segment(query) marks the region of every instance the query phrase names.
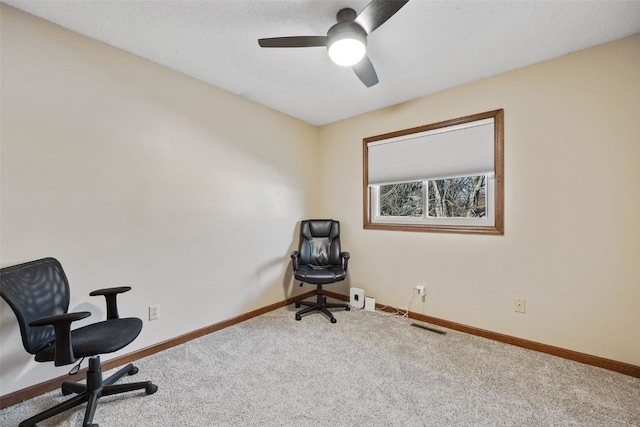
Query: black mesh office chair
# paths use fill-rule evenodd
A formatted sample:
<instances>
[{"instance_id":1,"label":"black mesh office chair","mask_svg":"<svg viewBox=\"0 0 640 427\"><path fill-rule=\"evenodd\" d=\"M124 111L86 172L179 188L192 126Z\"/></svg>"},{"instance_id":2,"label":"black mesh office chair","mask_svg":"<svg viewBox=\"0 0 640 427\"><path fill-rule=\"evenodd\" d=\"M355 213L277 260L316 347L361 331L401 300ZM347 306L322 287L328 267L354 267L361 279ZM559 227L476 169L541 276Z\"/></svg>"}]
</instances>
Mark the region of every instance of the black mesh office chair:
<instances>
[{"instance_id":1,"label":"black mesh office chair","mask_svg":"<svg viewBox=\"0 0 640 427\"><path fill-rule=\"evenodd\" d=\"M0 295L13 310L17 318L25 351L34 355L37 362L54 362L56 366L72 364L79 358L90 357L86 378L86 384L66 382L61 387L63 395L75 393L74 397L20 423L20 427L34 426L39 422L79 405L87 402L83 426L98 426L92 422L99 397L137 390L145 390L147 395L157 392L157 386L149 381L117 385L113 384L126 374L133 375L139 371L133 364L128 364L110 377L103 380L99 355L117 351L129 344L138 336L142 328L142 321L137 318L119 318L116 300L117 294L128 291L131 287L121 287L97 290L89 295L101 295L106 298L107 310L107 320L71 330L72 322L88 317L91 312L80 312L68 313L70 294L67 278L59 262L52 257L0 269L1 278Z\"/></svg>"},{"instance_id":2,"label":"black mesh office chair","mask_svg":"<svg viewBox=\"0 0 640 427\"><path fill-rule=\"evenodd\" d=\"M301 315L314 311L320 311L327 315L332 323L336 323L336 320L328 308L343 308L350 311L350 304L328 303L322 292L323 285L345 280L350 256L349 252L341 252L340 239L340 222L329 219L313 219L301 221L299 249L291 254L294 276L300 283L300 287L303 283L316 284L316 302L299 301L294 304L297 308L303 305L308 307L299 311L295 315L296 320L301 320Z\"/></svg>"}]
</instances>

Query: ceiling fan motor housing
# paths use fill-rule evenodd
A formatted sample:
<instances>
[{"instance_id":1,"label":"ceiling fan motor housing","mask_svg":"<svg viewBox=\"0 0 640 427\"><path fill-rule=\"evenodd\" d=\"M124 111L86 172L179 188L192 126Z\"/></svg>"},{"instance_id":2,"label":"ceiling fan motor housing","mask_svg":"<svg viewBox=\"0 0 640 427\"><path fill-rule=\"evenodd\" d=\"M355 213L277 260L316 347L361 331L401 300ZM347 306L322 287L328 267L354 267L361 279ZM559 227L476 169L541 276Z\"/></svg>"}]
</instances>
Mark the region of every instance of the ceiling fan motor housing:
<instances>
[{"instance_id":1,"label":"ceiling fan motor housing","mask_svg":"<svg viewBox=\"0 0 640 427\"><path fill-rule=\"evenodd\" d=\"M365 30L359 25L353 21L342 21L332 26L327 33L327 36L330 40L334 38L338 39L343 38L347 36L360 36L366 45L366 38L367 34Z\"/></svg>"}]
</instances>

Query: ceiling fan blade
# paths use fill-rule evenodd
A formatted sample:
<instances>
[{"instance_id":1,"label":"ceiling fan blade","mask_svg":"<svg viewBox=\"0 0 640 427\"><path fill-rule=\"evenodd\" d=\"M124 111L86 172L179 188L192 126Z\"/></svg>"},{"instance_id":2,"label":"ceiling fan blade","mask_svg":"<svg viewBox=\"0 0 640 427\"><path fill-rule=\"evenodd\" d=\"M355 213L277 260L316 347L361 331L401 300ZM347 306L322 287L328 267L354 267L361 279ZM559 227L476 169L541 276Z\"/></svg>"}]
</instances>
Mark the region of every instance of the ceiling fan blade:
<instances>
[{"instance_id":1,"label":"ceiling fan blade","mask_svg":"<svg viewBox=\"0 0 640 427\"><path fill-rule=\"evenodd\" d=\"M363 59L352 67L353 70L358 77L366 87L370 87L376 85L379 81L374 66L366 54Z\"/></svg>"},{"instance_id":2,"label":"ceiling fan blade","mask_svg":"<svg viewBox=\"0 0 640 427\"><path fill-rule=\"evenodd\" d=\"M289 37L262 38L258 40L259 46L266 48L282 48L305 47L327 46L327 36L291 36Z\"/></svg>"},{"instance_id":3,"label":"ceiling fan blade","mask_svg":"<svg viewBox=\"0 0 640 427\"><path fill-rule=\"evenodd\" d=\"M366 33L370 34L376 29L384 23L390 18L410 0L372 0L356 18L355 22L365 29Z\"/></svg>"}]
</instances>

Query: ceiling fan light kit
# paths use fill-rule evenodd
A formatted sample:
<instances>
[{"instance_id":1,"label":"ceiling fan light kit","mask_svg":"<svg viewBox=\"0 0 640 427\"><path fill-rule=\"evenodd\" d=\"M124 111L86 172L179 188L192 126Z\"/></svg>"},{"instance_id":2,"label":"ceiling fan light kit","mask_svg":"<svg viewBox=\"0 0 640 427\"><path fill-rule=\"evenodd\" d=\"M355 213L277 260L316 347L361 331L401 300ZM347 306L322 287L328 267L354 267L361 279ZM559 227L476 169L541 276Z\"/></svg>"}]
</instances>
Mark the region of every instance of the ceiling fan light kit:
<instances>
[{"instance_id":1,"label":"ceiling fan light kit","mask_svg":"<svg viewBox=\"0 0 640 427\"><path fill-rule=\"evenodd\" d=\"M330 28L326 36L297 36L262 38L257 41L262 48L282 48L326 46L331 60L338 65L345 66L350 66L356 75L366 87L370 87L378 83L377 73L366 53L367 47L367 36L393 16L396 12L410 0L372 0L362 11L359 15L351 8L341 9L337 14L337 23Z\"/></svg>"},{"instance_id":2,"label":"ceiling fan light kit","mask_svg":"<svg viewBox=\"0 0 640 427\"><path fill-rule=\"evenodd\" d=\"M327 46L329 56L334 63L341 66L351 66L356 64L362 60L366 53L366 33L359 25L352 21L343 21L333 26L329 31L327 35L328 39Z\"/></svg>"}]
</instances>

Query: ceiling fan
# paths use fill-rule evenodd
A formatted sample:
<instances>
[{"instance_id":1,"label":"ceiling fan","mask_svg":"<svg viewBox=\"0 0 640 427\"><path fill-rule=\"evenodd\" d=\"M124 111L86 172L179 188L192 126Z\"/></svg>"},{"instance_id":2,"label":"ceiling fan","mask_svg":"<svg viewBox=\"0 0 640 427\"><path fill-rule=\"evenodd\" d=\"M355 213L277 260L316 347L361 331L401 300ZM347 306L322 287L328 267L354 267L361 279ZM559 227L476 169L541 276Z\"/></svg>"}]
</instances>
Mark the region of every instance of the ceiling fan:
<instances>
[{"instance_id":1,"label":"ceiling fan","mask_svg":"<svg viewBox=\"0 0 640 427\"><path fill-rule=\"evenodd\" d=\"M370 87L379 82L374 66L366 54L367 36L393 16L396 12L404 6L409 0L373 0L358 14L351 8L341 9L337 14L337 23L329 29L326 36L297 36L266 38L262 38L258 40L259 45L264 48L327 47L329 57L337 64L343 66L351 66L357 76L365 86Z\"/></svg>"}]
</instances>

